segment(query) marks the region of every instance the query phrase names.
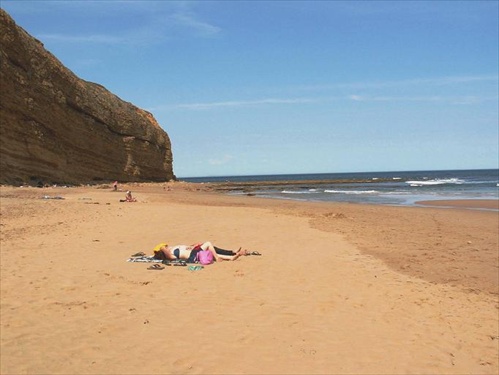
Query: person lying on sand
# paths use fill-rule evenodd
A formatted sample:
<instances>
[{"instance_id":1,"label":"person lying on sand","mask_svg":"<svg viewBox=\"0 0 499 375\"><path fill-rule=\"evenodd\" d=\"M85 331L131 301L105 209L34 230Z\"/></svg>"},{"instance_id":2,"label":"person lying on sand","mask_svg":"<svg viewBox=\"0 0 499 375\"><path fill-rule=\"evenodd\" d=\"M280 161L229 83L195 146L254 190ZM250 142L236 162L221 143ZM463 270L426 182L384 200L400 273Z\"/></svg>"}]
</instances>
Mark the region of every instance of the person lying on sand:
<instances>
[{"instance_id":1,"label":"person lying on sand","mask_svg":"<svg viewBox=\"0 0 499 375\"><path fill-rule=\"evenodd\" d=\"M217 248L210 242L205 242L200 244L188 246L189 245L181 245L169 246L165 243L158 244L154 249L154 256L156 259L167 260L174 260L181 259L186 260L190 263L193 263L199 250L207 250L212 253L216 261L226 260L233 261L246 254L246 251L240 249L236 252Z\"/></svg>"}]
</instances>

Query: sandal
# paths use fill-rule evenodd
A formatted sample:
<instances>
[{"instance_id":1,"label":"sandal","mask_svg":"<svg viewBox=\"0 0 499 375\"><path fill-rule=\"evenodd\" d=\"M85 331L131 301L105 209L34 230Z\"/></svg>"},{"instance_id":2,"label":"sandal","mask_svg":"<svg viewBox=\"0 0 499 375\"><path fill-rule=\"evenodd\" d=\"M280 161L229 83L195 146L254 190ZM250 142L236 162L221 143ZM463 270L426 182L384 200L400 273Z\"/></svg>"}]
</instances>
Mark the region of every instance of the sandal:
<instances>
[{"instance_id":1,"label":"sandal","mask_svg":"<svg viewBox=\"0 0 499 375\"><path fill-rule=\"evenodd\" d=\"M168 266L187 266L187 262L183 260L175 260L171 261L167 260L164 260L162 263Z\"/></svg>"},{"instance_id":2,"label":"sandal","mask_svg":"<svg viewBox=\"0 0 499 375\"><path fill-rule=\"evenodd\" d=\"M195 271L202 270L204 267L200 265L195 265L197 266L189 266L188 269L190 271Z\"/></svg>"},{"instance_id":3,"label":"sandal","mask_svg":"<svg viewBox=\"0 0 499 375\"><path fill-rule=\"evenodd\" d=\"M150 270L163 270L165 267L158 264L154 264L152 265L146 269Z\"/></svg>"}]
</instances>

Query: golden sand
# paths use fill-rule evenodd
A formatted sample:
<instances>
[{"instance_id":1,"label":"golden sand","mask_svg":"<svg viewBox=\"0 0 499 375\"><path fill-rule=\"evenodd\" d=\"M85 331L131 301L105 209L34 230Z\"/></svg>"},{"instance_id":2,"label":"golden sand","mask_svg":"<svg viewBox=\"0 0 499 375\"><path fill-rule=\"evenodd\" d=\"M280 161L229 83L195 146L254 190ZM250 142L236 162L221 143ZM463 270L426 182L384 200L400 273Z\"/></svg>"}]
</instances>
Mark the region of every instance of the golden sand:
<instances>
[{"instance_id":1,"label":"golden sand","mask_svg":"<svg viewBox=\"0 0 499 375\"><path fill-rule=\"evenodd\" d=\"M229 196L199 191L199 186L182 183L122 185L123 190L132 189L138 203L119 203L125 194L106 188L1 188L1 374L448 374L493 374L499 371L499 305L498 212L463 208L417 207L391 207L353 204L309 203ZM125 262L130 255L140 251L150 254L156 243L189 244L207 240L225 248L244 248L264 254L211 265L199 271L190 271L185 267L166 267L162 270L147 270L149 264Z\"/></svg>"}]
</instances>

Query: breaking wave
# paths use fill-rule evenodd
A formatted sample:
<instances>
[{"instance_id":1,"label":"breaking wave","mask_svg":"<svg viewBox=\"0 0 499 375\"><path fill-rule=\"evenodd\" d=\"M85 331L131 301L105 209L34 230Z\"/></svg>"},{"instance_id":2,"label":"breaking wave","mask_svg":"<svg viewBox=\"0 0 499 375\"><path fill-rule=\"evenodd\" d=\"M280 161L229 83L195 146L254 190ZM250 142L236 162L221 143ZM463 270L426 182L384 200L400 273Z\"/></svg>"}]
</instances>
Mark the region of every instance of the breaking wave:
<instances>
[{"instance_id":1,"label":"breaking wave","mask_svg":"<svg viewBox=\"0 0 499 375\"><path fill-rule=\"evenodd\" d=\"M308 190L299 190L295 191L289 190L284 190L280 192L283 194L311 194L320 192L316 189L310 189Z\"/></svg>"},{"instance_id":2,"label":"breaking wave","mask_svg":"<svg viewBox=\"0 0 499 375\"><path fill-rule=\"evenodd\" d=\"M369 194L375 194L379 193L378 191L374 190L352 191L354 190L327 190L323 191L326 193L341 194L350 194L354 195Z\"/></svg>"},{"instance_id":3,"label":"breaking wave","mask_svg":"<svg viewBox=\"0 0 499 375\"><path fill-rule=\"evenodd\" d=\"M426 180L420 181L416 180L410 181L406 181L406 183L413 187L430 186L438 185L453 184L457 184L457 185L465 183L465 181L457 178L451 178L449 179L440 179Z\"/></svg>"}]
</instances>

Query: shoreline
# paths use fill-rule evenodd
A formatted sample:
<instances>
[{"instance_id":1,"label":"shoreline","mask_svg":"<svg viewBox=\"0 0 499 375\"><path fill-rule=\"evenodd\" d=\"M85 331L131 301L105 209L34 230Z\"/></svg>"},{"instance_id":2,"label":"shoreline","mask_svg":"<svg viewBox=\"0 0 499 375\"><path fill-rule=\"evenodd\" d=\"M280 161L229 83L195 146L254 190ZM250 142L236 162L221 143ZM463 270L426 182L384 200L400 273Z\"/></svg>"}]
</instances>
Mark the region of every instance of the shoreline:
<instances>
[{"instance_id":1,"label":"shoreline","mask_svg":"<svg viewBox=\"0 0 499 375\"><path fill-rule=\"evenodd\" d=\"M300 202L307 202L339 204L355 204L371 206L398 207L425 207L458 208L499 211L499 199L483 198L462 198L440 199L431 199L415 200L410 203L401 204L351 201L338 201L312 200L274 197L270 196L258 196L253 194L253 191L258 189L262 186L285 185L296 184L296 181L287 180L279 181L260 181L238 182L189 182L181 181L157 182L141 182L122 183L127 188L122 188L117 192L124 192L128 190L137 188L149 190L159 189L170 190L174 187L183 189L187 191L205 192L209 192L217 194L221 196L243 197L251 197L268 200ZM105 190L109 189L110 184L94 184L96 185L74 186L47 186L43 187L27 186L0 185L0 189L16 190L21 189L33 191L48 189L63 189L60 191L71 191L71 189L100 189ZM312 183L317 184L326 184L332 182L328 180L304 180L298 182L306 184ZM240 191L240 194L228 194L228 191ZM335 183L344 183L344 181L337 182L335 179ZM347 184L351 180L345 180Z\"/></svg>"},{"instance_id":2,"label":"shoreline","mask_svg":"<svg viewBox=\"0 0 499 375\"><path fill-rule=\"evenodd\" d=\"M426 206L442 207L457 208L478 209L482 209L493 210L499 211L499 199L495 200L493 199L456 199L454 200L432 200L418 201L414 203L416 204Z\"/></svg>"},{"instance_id":3,"label":"shoreline","mask_svg":"<svg viewBox=\"0 0 499 375\"><path fill-rule=\"evenodd\" d=\"M113 192L109 186L69 188L1 188L1 327L2 373L162 374L167 373L204 374L250 373L254 374L423 373L494 373L499 369L497 312L499 308L498 216L496 212L431 207L408 207L320 202L304 202L222 194L195 184L174 182L155 184L122 184L121 191ZM245 248L258 251L263 255L242 257L236 261L210 265L195 273L184 267L167 267L160 271L147 271L147 264L125 262L130 255L142 250L150 255L157 242L189 243L207 239L225 248ZM138 202L120 204L126 190L131 190ZM223 355L213 351L213 344L224 351Z\"/></svg>"}]
</instances>

